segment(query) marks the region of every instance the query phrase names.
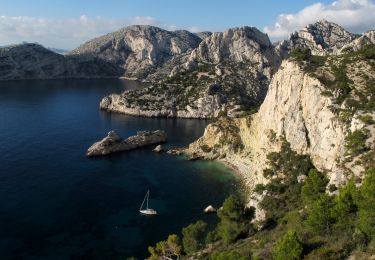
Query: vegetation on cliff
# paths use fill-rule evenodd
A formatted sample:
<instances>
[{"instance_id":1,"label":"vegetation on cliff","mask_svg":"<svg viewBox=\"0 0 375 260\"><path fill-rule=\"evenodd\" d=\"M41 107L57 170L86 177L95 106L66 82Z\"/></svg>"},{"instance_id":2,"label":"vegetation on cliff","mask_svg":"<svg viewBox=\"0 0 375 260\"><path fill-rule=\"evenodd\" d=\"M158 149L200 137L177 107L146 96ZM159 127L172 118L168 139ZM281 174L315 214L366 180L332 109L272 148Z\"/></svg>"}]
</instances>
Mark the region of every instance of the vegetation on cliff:
<instances>
[{"instance_id":1,"label":"vegetation on cliff","mask_svg":"<svg viewBox=\"0 0 375 260\"><path fill-rule=\"evenodd\" d=\"M212 230L208 230L206 225L202 220L192 224L182 230L182 244L176 235L172 235L165 241L157 243L155 247L148 248L151 254L150 259L162 259L163 256L198 259L327 259L341 259L351 256L366 258L375 253L375 210L373 206L375 202L375 167L368 168L362 184L357 186L352 178L347 184L332 193L328 191L328 180L325 174L315 169L308 156L298 154L290 149L289 143L284 141L280 152L268 154L268 167L263 173L269 180L268 184L258 190L263 196L261 207L266 210L267 221L257 229L253 222L254 208L245 208L241 200L233 196L226 199L222 207L217 214L220 220L217 226Z\"/></svg>"},{"instance_id":2,"label":"vegetation on cliff","mask_svg":"<svg viewBox=\"0 0 375 260\"><path fill-rule=\"evenodd\" d=\"M348 50L337 56L320 57L312 55L309 50L298 50L291 54L291 58L301 65L301 69L313 76L311 82L321 81L317 94L331 97L323 99L328 103L329 119L338 123L339 127L343 129L342 142L342 156L344 160L342 167L350 172L350 167L361 166L365 171L357 171L358 174L347 174L346 183L338 186L330 184L328 172L318 171L308 154L300 154L293 150L284 136L277 136L273 131L268 139L281 144L280 149L267 155L267 166L262 175L267 180L262 184L257 184L254 190L260 198L259 208L264 210L266 220L262 223L254 223L254 209L245 209L243 202L237 198L231 197L226 200L217 214L220 221L214 229L208 230L204 223L196 223L186 227L182 233L182 241L180 258L195 259L343 259L350 257L366 259L375 254L375 211L373 206L375 202L375 178L373 137L374 117L374 75L373 77L375 47L371 44L362 50L355 52ZM243 144L238 126L235 122L240 119L229 119L223 114L221 119L213 123L212 134L215 141L222 137L222 141L209 146L206 142L198 142L202 151L211 155L221 153L224 146L232 148L237 139ZM158 257L164 257L162 252Z\"/></svg>"},{"instance_id":3,"label":"vegetation on cliff","mask_svg":"<svg viewBox=\"0 0 375 260\"><path fill-rule=\"evenodd\" d=\"M266 92L266 87L269 82L268 78L259 74L255 68L258 65L248 62L223 62L218 65L208 63L202 64L185 71L180 71L174 75L163 79L146 88L129 91L122 94L122 104L128 108L140 108L143 110L157 110L166 109L187 110L187 106L193 109L199 109L199 105L209 106L209 104L199 104L199 99L203 97L215 97L219 106L217 109L237 111L237 113L251 109L262 101Z\"/></svg>"}]
</instances>

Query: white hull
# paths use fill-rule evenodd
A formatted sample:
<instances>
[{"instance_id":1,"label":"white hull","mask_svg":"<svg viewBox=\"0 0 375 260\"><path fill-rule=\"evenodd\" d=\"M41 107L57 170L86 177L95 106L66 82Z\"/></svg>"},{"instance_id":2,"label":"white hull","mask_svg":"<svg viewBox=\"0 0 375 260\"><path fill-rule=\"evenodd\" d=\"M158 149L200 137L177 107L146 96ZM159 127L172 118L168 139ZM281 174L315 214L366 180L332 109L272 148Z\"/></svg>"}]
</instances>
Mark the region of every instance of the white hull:
<instances>
[{"instance_id":1,"label":"white hull","mask_svg":"<svg viewBox=\"0 0 375 260\"><path fill-rule=\"evenodd\" d=\"M155 210L151 209L147 209L143 210L139 210L140 213L146 215L156 215L157 213Z\"/></svg>"}]
</instances>

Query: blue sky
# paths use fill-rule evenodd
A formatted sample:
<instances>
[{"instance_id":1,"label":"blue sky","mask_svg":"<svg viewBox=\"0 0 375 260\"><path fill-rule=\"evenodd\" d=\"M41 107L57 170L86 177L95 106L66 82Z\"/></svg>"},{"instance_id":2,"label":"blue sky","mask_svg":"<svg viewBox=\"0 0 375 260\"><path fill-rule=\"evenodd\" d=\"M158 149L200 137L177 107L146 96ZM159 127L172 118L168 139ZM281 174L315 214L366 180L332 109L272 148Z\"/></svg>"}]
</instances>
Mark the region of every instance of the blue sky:
<instances>
[{"instance_id":1,"label":"blue sky","mask_svg":"<svg viewBox=\"0 0 375 260\"><path fill-rule=\"evenodd\" d=\"M261 28L267 25L272 24L277 16L282 13L292 13L318 1L310 0L301 1L281 0L273 0L269 1L261 0L188 0L184 1L172 0L103 0L99 1L95 0L32 0L2 0L0 3L0 15L11 16L26 16L50 18L75 18L83 15L90 16L101 16L111 18L124 18L138 16L150 16L168 24L172 24L181 27L188 27L197 26L215 31L237 26L248 25L255 26ZM319 1L325 3L329 3L332 1Z\"/></svg>"},{"instance_id":2,"label":"blue sky","mask_svg":"<svg viewBox=\"0 0 375 260\"><path fill-rule=\"evenodd\" d=\"M0 45L27 41L32 42L36 41L48 46L70 49L75 47L87 40L131 24L150 24L171 30L176 29L187 29L195 32L201 30L222 31L227 28L246 25L254 26L267 33L274 40L285 38L289 33L317 20L324 18L339 23L351 31L360 32L375 28L375 3L371 0L322 0L318 1L314 0L295 1L287 0L200 0L187 0L183 1L173 0L90 0L0 0Z\"/></svg>"}]
</instances>

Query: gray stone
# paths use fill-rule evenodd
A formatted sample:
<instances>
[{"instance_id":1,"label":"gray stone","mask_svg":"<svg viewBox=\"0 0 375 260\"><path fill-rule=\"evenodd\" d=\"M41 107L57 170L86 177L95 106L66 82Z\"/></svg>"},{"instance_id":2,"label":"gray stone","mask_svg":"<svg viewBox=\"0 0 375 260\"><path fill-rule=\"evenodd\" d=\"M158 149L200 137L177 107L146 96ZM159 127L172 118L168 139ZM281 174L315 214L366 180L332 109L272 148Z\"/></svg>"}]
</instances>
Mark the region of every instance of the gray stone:
<instances>
[{"instance_id":1,"label":"gray stone","mask_svg":"<svg viewBox=\"0 0 375 260\"><path fill-rule=\"evenodd\" d=\"M113 153L127 151L154 144L166 142L167 136L164 131L157 130L153 132L145 131L140 131L134 136L130 136L129 138L125 139L120 138L114 131L110 131L106 137L100 141L95 143L87 150L86 155L89 157L96 156L100 156L107 155Z\"/></svg>"}]
</instances>

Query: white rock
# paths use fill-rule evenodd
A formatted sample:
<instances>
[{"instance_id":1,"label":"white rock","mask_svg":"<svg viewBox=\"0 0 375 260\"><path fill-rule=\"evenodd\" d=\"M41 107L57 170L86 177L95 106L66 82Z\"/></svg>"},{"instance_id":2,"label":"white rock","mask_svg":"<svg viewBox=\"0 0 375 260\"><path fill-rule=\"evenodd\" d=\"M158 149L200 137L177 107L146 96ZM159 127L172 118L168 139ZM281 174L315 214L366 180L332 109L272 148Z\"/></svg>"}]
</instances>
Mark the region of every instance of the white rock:
<instances>
[{"instance_id":1,"label":"white rock","mask_svg":"<svg viewBox=\"0 0 375 260\"><path fill-rule=\"evenodd\" d=\"M163 151L163 149L161 145L156 146L153 150L155 152L159 153Z\"/></svg>"},{"instance_id":2,"label":"white rock","mask_svg":"<svg viewBox=\"0 0 375 260\"><path fill-rule=\"evenodd\" d=\"M206 213L212 213L216 212L216 210L212 205L210 205L208 206L204 209L205 214Z\"/></svg>"}]
</instances>

